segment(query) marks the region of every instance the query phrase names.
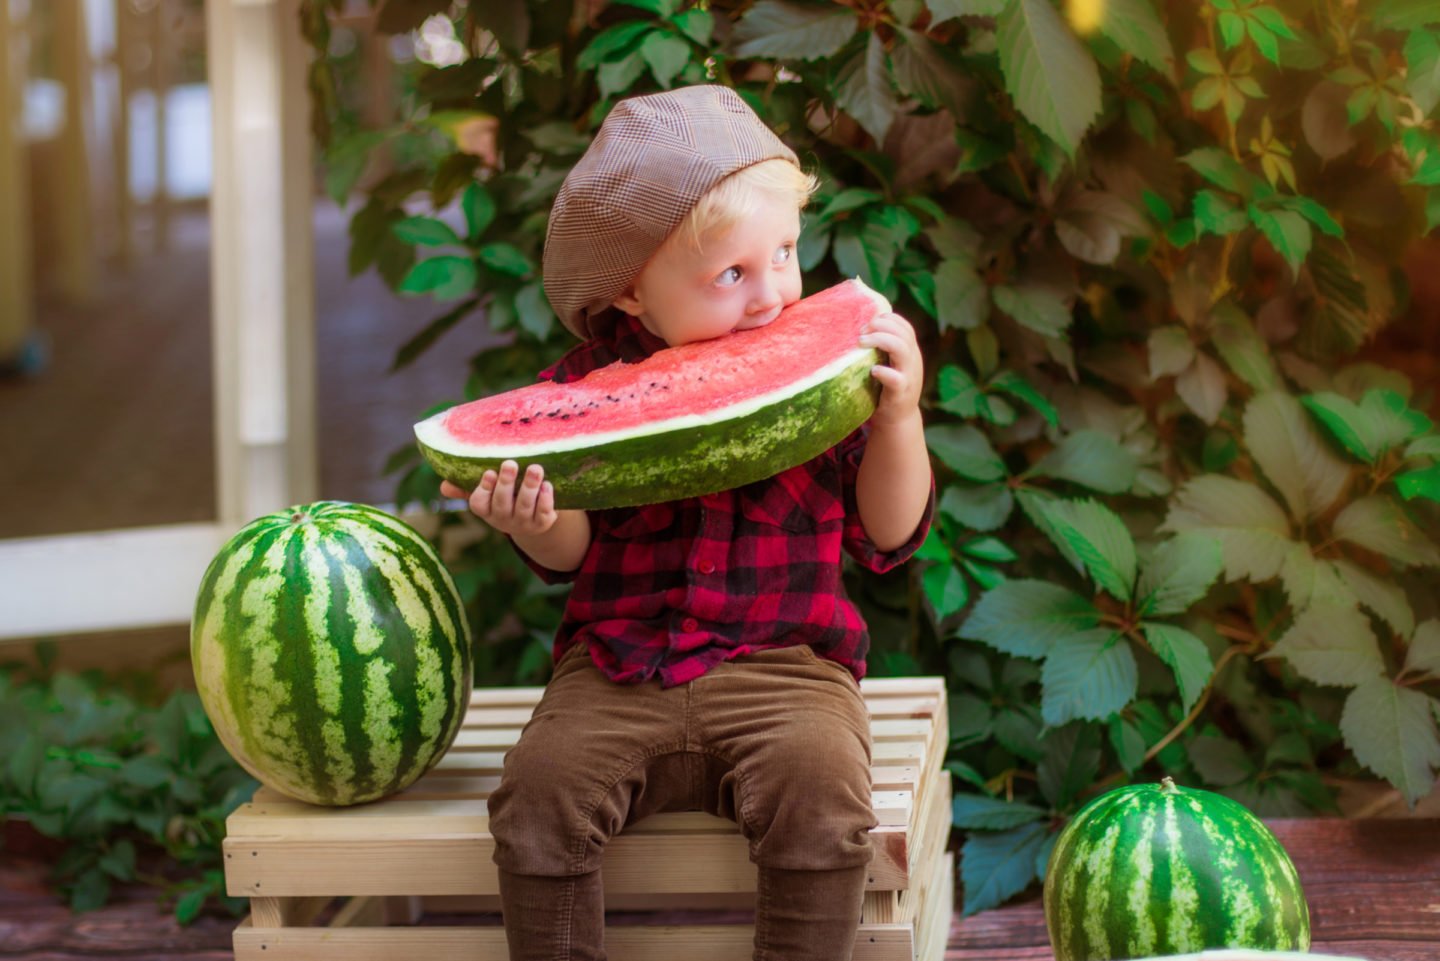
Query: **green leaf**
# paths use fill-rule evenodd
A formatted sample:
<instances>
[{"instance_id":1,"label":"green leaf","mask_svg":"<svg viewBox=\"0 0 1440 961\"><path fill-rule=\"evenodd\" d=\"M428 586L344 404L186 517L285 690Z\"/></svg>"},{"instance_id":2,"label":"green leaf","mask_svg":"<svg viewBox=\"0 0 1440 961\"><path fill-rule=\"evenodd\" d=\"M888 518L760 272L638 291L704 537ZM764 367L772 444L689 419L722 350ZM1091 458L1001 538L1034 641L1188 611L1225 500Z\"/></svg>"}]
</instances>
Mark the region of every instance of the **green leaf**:
<instances>
[{"instance_id":1,"label":"green leaf","mask_svg":"<svg viewBox=\"0 0 1440 961\"><path fill-rule=\"evenodd\" d=\"M889 77L883 43L877 33L870 32L864 51L858 53L841 67L835 83L835 103L858 123L878 144L883 142L898 110L894 90Z\"/></svg>"},{"instance_id":2,"label":"green leaf","mask_svg":"<svg viewBox=\"0 0 1440 961\"><path fill-rule=\"evenodd\" d=\"M1374 11L1374 23L1379 29L1409 30L1435 23L1440 23L1440 9L1430 0L1382 0Z\"/></svg>"},{"instance_id":3,"label":"green leaf","mask_svg":"<svg viewBox=\"0 0 1440 961\"><path fill-rule=\"evenodd\" d=\"M671 18L672 22L687 36L696 43L705 48L710 46L714 28L714 16L710 11L695 7L680 13Z\"/></svg>"},{"instance_id":4,"label":"green leaf","mask_svg":"<svg viewBox=\"0 0 1440 961\"><path fill-rule=\"evenodd\" d=\"M1156 655L1171 668L1176 678L1182 701L1182 709L1188 714L1210 681L1214 668L1209 652L1203 641L1188 631L1173 625L1147 621L1141 624L1147 641Z\"/></svg>"},{"instance_id":5,"label":"green leaf","mask_svg":"<svg viewBox=\"0 0 1440 961\"><path fill-rule=\"evenodd\" d=\"M1410 409L1406 398L1396 391L1382 388L1375 388L1366 391L1361 400L1360 407L1370 418L1373 424L1377 449L1383 451L1400 446L1415 437L1429 433L1434 427L1433 422L1423 413Z\"/></svg>"},{"instance_id":6,"label":"green leaf","mask_svg":"<svg viewBox=\"0 0 1440 961\"><path fill-rule=\"evenodd\" d=\"M1102 720L1121 710L1135 698L1138 678L1137 666L1129 646L1112 628L1100 628L1060 638L1052 645L1042 670L1042 716L1047 726L1056 727L1077 719Z\"/></svg>"},{"instance_id":7,"label":"green leaf","mask_svg":"<svg viewBox=\"0 0 1440 961\"><path fill-rule=\"evenodd\" d=\"M961 546L962 553L986 561L994 563L1006 563L1016 561L1019 557L1006 543L995 537L988 536L972 539Z\"/></svg>"},{"instance_id":8,"label":"green leaf","mask_svg":"<svg viewBox=\"0 0 1440 961\"><path fill-rule=\"evenodd\" d=\"M1226 151L1216 147L1207 147L1194 150L1179 159L1207 180L1227 190L1245 197L1250 196L1263 181L1245 168Z\"/></svg>"},{"instance_id":9,"label":"green leaf","mask_svg":"<svg viewBox=\"0 0 1440 961\"><path fill-rule=\"evenodd\" d=\"M1226 581L1247 580L1258 583L1279 575L1292 544L1288 519L1278 504L1256 485L1222 475L1208 474L1187 481L1175 495L1161 530L1173 532L1198 531L1214 536L1220 541Z\"/></svg>"},{"instance_id":10,"label":"green leaf","mask_svg":"<svg viewBox=\"0 0 1440 961\"><path fill-rule=\"evenodd\" d=\"M462 207L467 226L467 237L476 242L493 221L496 213L496 205L488 192L479 182L469 184L462 195Z\"/></svg>"},{"instance_id":11,"label":"green leaf","mask_svg":"<svg viewBox=\"0 0 1440 961\"><path fill-rule=\"evenodd\" d=\"M948 109L952 117L963 117L975 82L945 48L920 32L898 26L894 28L897 41L891 51L896 83L902 91L917 98L927 107Z\"/></svg>"},{"instance_id":12,"label":"green leaf","mask_svg":"<svg viewBox=\"0 0 1440 961\"><path fill-rule=\"evenodd\" d=\"M1409 471L1398 475L1394 478L1397 490L1406 501L1411 500L1418 496L1434 501L1440 501L1440 464L1432 464L1427 467Z\"/></svg>"},{"instance_id":13,"label":"green leaf","mask_svg":"<svg viewBox=\"0 0 1440 961\"><path fill-rule=\"evenodd\" d=\"M922 576L922 585L925 595L934 609L937 620L942 620L963 609L969 599L969 591L963 574L954 566L948 562L929 566Z\"/></svg>"},{"instance_id":14,"label":"green leaf","mask_svg":"<svg viewBox=\"0 0 1440 961\"><path fill-rule=\"evenodd\" d=\"M640 54L659 85L665 89L669 89L675 78L691 60L691 47L683 38L657 31L646 37L640 48Z\"/></svg>"},{"instance_id":15,"label":"green leaf","mask_svg":"<svg viewBox=\"0 0 1440 961\"><path fill-rule=\"evenodd\" d=\"M616 94L628 91L634 86L644 72L647 65L643 57L637 52L618 60L608 61L599 65L596 73L597 85L602 99L609 98Z\"/></svg>"},{"instance_id":16,"label":"green leaf","mask_svg":"<svg viewBox=\"0 0 1440 961\"><path fill-rule=\"evenodd\" d=\"M1037 821L1048 816L1045 810L1029 804L1007 801L982 795L959 793L954 796L952 802L952 825L959 830L1006 830Z\"/></svg>"},{"instance_id":17,"label":"green leaf","mask_svg":"<svg viewBox=\"0 0 1440 961\"><path fill-rule=\"evenodd\" d=\"M1280 377L1265 341L1258 335L1250 318L1233 301L1227 300L1212 310L1212 341L1225 362L1235 374L1256 391L1269 391L1281 386Z\"/></svg>"},{"instance_id":18,"label":"green leaf","mask_svg":"<svg viewBox=\"0 0 1440 961\"><path fill-rule=\"evenodd\" d=\"M1022 758L1035 762L1041 760L1045 753L1040 741L1041 723L1038 710L1031 704L1003 708L995 716L992 727L995 738L1003 748ZM1033 668L1038 681L1039 667L1027 661L1013 660L1009 664L1023 664ZM1021 685L1012 685L1017 688Z\"/></svg>"},{"instance_id":19,"label":"green leaf","mask_svg":"<svg viewBox=\"0 0 1440 961\"><path fill-rule=\"evenodd\" d=\"M1302 196L1280 198L1279 202L1281 206L1299 213L1316 226L1326 235L1334 237L1344 237L1344 230L1324 206L1311 198Z\"/></svg>"},{"instance_id":20,"label":"green leaf","mask_svg":"<svg viewBox=\"0 0 1440 961\"><path fill-rule=\"evenodd\" d=\"M1311 518L1328 510L1342 494L1349 477L1349 468L1324 443L1298 401L1289 395L1278 391L1258 395L1248 404L1243 418L1246 447L1267 478L1281 493L1296 518Z\"/></svg>"},{"instance_id":21,"label":"green leaf","mask_svg":"<svg viewBox=\"0 0 1440 961\"><path fill-rule=\"evenodd\" d=\"M1160 544L1149 556L1140 577L1136 593L1140 599L1136 609L1143 616L1179 614L1205 596L1222 571L1223 559L1218 538L1204 533L1192 532L1183 534Z\"/></svg>"},{"instance_id":22,"label":"green leaf","mask_svg":"<svg viewBox=\"0 0 1440 961\"><path fill-rule=\"evenodd\" d=\"M205 903L207 895L205 889L199 888L185 892L177 901L175 911L176 920L181 926L191 924L199 915Z\"/></svg>"},{"instance_id":23,"label":"green leaf","mask_svg":"<svg viewBox=\"0 0 1440 961\"><path fill-rule=\"evenodd\" d=\"M1269 652L1261 656L1261 660L1282 657L1289 661L1300 675L1318 684L1352 686L1385 670L1384 661L1367 617L1354 605L1322 600L1312 604L1297 616L1291 626Z\"/></svg>"},{"instance_id":24,"label":"green leaf","mask_svg":"<svg viewBox=\"0 0 1440 961\"><path fill-rule=\"evenodd\" d=\"M970 834L962 846L961 871L964 894L963 916L967 917L980 911L995 907L1026 888L1037 878L1036 859L1046 842L1048 830L1044 823L1030 823L1006 832Z\"/></svg>"},{"instance_id":25,"label":"green leaf","mask_svg":"<svg viewBox=\"0 0 1440 961\"><path fill-rule=\"evenodd\" d=\"M1382 495L1371 495L1354 501L1347 505L1335 519L1332 531L1335 537L1380 554L1403 566L1440 566L1440 550L1413 522L1395 502Z\"/></svg>"},{"instance_id":26,"label":"green leaf","mask_svg":"<svg viewBox=\"0 0 1440 961\"><path fill-rule=\"evenodd\" d=\"M1036 775L1042 794L1054 809L1062 810L1069 806L1076 796L1095 781L1101 759L1099 731L1093 725L1073 723L1051 731L1044 738L1044 756L1037 768Z\"/></svg>"},{"instance_id":27,"label":"green leaf","mask_svg":"<svg viewBox=\"0 0 1440 961\"><path fill-rule=\"evenodd\" d=\"M1281 209L1269 210L1252 203L1247 207L1251 220L1261 231L1274 248L1289 264L1294 275L1298 278L1300 266L1305 261L1313 241L1313 233L1310 224L1300 215L1291 211Z\"/></svg>"},{"instance_id":28,"label":"green leaf","mask_svg":"<svg viewBox=\"0 0 1440 961\"><path fill-rule=\"evenodd\" d=\"M1376 676L1364 681L1347 697L1340 721L1340 729L1356 760L1394 785L1412 806L1432 791L1440 761L1440 740L1436 731L1433 700L1419 691L1397 686L1388 678Z\"/></svg>"},{"instance_id":29,"label":"green leaf","mask_svg":"<svg viewBox=\"0 0 1440 961\"><path fill-rule=\"evenodd\" d=\"M595 69L603 63L623 57L627 62L632 61L638 62L643 70L643 62L625 55L634 49L641 37L654 32L658 27L650 20L630 20L613 25L600 32L576 57L576 66L583 70Z\"/></svg>"},{"instance_id":30,"label":"green leaf","mask_svg":"<svg viewBox=\"0 0 1440 961\"><path fill-rule=\"evenodd\" d=\"M1009 0L927 0L927 6L933 14L935 23L962 16L996 17Z\"/></svg>"},{"instance_id":31,"label":"green leaf","mask_svg":"<svg viewBox=\"0 0 1440 961\"><path fill-rule=\"evenodd\" d=\"M534 266L526 255L512 244L504 242L496 242L481 246L477 252L480 261L489 267L501 273L518 277L523 277L533 272Z\"/></svg>"},{"instance_id":32,"label":"green leaf","mask_svg":"<svg viewBox=\"0 0 1440 961\"><path fill-rule=\"evenodd\" d=\"M1372 611L1389 624L1398 636L1407 637L1414 631L1414 614L1403 588L1392 579L1383 579L1352 561L1342 558L1327 562L1341 583L1360 604Z\"/></svg>"},{"instance_id":33,"label":"green leaf","mask_svg":"<svg viewBox=\"0 0 1440 961\"><path fill-rule=\"evenodd\" d=\"M977 481L995 481L1005 479L1008 475L1005 465L983 434L973 426L944 424L925 428L925 437L930 450L943 464L963 477Z\"/></svg>"},{"instance_id":34,"label":"green leaf","mask_svg":"<svg viewBox=\"0 0 1440 961\"><path fill-rule=\"evenodd\" d=\"M1007 581L982 595L958 632L962 638L983 642L1001 651L1017 656L1033 658L1044 657L1059 638L1068 637L1093 627L1098 623L1099 613L1089 601L1066 589L1045 581L1021 579Z\"/></svg>"},{"instance_id":35,"label":"green leaf","mask_svg":"<svg viewBox=\"0 0 1440 961\"><path fill-rule=\"evenodd\" d=\"M1113 41L1121 49L1173 80L1175 67L1174 51L1164 24L1150 0L1105 0L1099 30Z\"/></svg>"},{"instance_id":36,"label":"green leaf","mask_svg":"<svg viewBox=\"0 0 1440 961\"><path fill-rule=\"evenodd\" d=\"M1178 324L1154 329L1150 333L1148 340L1149 371L1152 379L1178 374L1185 370L1193 363L1195 355L1195 347L1186 328Z\"/></svg>"},{"instance_id":37,"label":"green leaf","mask_svg":"<svg viewBox=\"0 0 1440 961\"><path fill-rule=\"evenodd\" d=\"M1062 479L1101 492L1115 494L1126 492L1134 484L1138 463L1136 455L1110 436L1095 430L1077 430L1068 435L1033 466L1028 473Z\"/></svg>"},{"instance_id":38,"label":"green leaf","mask_svg":"<svg viewBox=\"0 0 1440 961\"><path fill-rule=\"evenodd\" d=\"M1023 401L1031 406L1054 428L1059 428L1059 419L1058 412L1053 404L1032 385L1019 374L1014 371L1006 370L992 378L988 386L992 390L1006 393Z\"/></svg>"},{"instance_id":39,"label":"green leaf","mask_svg":"<svg viewBox=\"0 0 1440 961\"><path fill-rule=\"evenodd\" d=\"M783 2L779 0L759 0L735 26L732 36L735 56L743 58L810 60L833 55L849 42L858 29L858 19L853 10L829 6Z\"/></svg>"},{"instance_id":40,"label":"green leaf","mask_svg":"<svg viewBox=\"0 0 1440 961\"><path fill-rule=\"evenodd\" d=\"M1440 32L1432 30L1414 30L1408 35L1404 48L1404 55L1407 65L1406 85L1409 92L1419 108L1421 114L1429 116L1440 103Z\"/></svg>"},{"instance_id":41,"label":"green leaf","mask_svg":"<svg viewBox=\"0 0 1440 961\"><path fill-rule=\"evenodd\" d=\"M1418 625L1408 646L1404 668L1408 672L1424 675L1440 676L1440 620L1430 619Z\"/></svg>"},{"instance_id":42,"label":"green leaf","mask_svg":"<svg viewBox=\"0 0 1440 961\"><path fill-rule=\"evenodd\" d=\"M966 527L979 531L995 530L1004 525L1013 511L1014 499L1009 487L1003 483L976 485L960 483L947 486L939 504L940 511Z\"/></svg>"},{"instance_id":43,"label":"green leaf","mask_svg":"<svg viewBox=\"0 0 1440 961\"><path fill-rule=\"evenodd\" d=\"M478 274L474 261L467 257L441 256L417 262L406 275L399 288L399 293L417 295L429 293L438 301L455 300L473 292L478 281Z\"/></svg>"},{"instance_id":44,"label":"green leaf","mask_svg":"<svg viewBox=\"0 0 1440 961\"><path fill-rule=\"evenodd\" d=\"M1118 713L1110 717L1107 727L1107 734L1118 761L1127 773L1133 775L1143 764L1147 747L1143 736L1135 725Z\"/></svg>"},{"instance_id":45,"label":"green leaf","mask_svg":"<svg viewBox=\"0 0 1440 961\"><path fill-rule=\"evenodd\" d=\"M1006 285L994 287L991 292L997 307L1021 324L1045 336L1060 337L1071 323L1072 317L1070 309L1058 295L1047 289L1039 287L1015 287Z\"/></svg>"},{"instance_id":46,"label":"green leaf","mask_svg":"<svg viewBox=\"0 0 1440 961\"><path fill-rule=\"evenodd\" d=\"M1192 764L1207 784L1224 787L1233 786L1253 776L1256 772L1255 765L1238 743L1228 738L1209 735L1200 735L1187 744L1187 754Z\"/></svg>"},{"instance_id":47,"label":"green leaf","mask_svg":"<svg viewBox=\"0 0 1440 961\"><path fill-rule=\"evenodd\" d=\"M1307 410L1318 419L1347 452L1359 460L1373 464L1378 452L1375 445L1375 427L1369 415L1347 398L1332 392L1321 392L1302 397L1301 401Z\"/></svg>"},{"instance_id":48,"label":"green leaf","mask_svg":"<svg viewBox=\"0 0 1440 961\"><path fill-rule=\"evenodd\" d=\"M516 294L514 302L519 318L520 327L541 342L546 340L552 331L556 319L543 290L541 281L534 281L521 288Z\"/></svg>"},{"instance_id":49,"label":"green leaf","mask_svg":"<svg viewBox=\"0 0 1440 961\"><path fill-rule=\"evenodd\" d=\"M395 236L402 241L411 245L432 246L457 245L461 243L460 239L449 225L439 220L430 217L416 216L397 221L390 227Z\"/></svg>"},{"instance_id":50,"label":"green leaf","mask_svg":"<svg viewBox=\"0 0 1440 961\"><path fill-rule=\"evenodd\" d=\"M1010 0L998 16L996 40L1006 87L1020 113L1073 158L1077 152L1084 135L1101 110L1101 81L1096 63L1084 45L1079 42L1050 0Z\"/></svg>"},{"instance_id":51,"label":"green leaf","mask_svg":"<svg viewBox=\"0 0 1440 961\"><path fill-rule=\"evenodd\" d=\"M1045 512L1056 532L1081 560L1098 587L1120 600L1130 600L1135 582L1137 561L1134 543L1122 520L1113 511L1092 499L1080 501L1058 501L1046 507Z\"/></svg>"},{"instance_id":52,"label":"green leaf","mask_svg":"<svg viewBox=\"0 0 1440 961\"><path fill-rule=\"evenodd\" d=\"M966 260L949 258L942 260L935 273L937 318L941 332L952 328L969 330L977 327L988 319L990 308L990 291L972 263Z\"/></svg>"},{"instance_id":53,"label":"green leaf","mask_svg":"<svg viewBox=\"0 0 1440 961\"><path fill-rule=\"evenodd\" d=\"M1203 189L1197 192L1194 201L1194 213L1196 225L1202 235L1207 232L1220 236L1225 236L1243 229L1248 226L1250 221L1245 211L1237 207L1227 198L1213 190Z\"/></svg>"}]
</instances>

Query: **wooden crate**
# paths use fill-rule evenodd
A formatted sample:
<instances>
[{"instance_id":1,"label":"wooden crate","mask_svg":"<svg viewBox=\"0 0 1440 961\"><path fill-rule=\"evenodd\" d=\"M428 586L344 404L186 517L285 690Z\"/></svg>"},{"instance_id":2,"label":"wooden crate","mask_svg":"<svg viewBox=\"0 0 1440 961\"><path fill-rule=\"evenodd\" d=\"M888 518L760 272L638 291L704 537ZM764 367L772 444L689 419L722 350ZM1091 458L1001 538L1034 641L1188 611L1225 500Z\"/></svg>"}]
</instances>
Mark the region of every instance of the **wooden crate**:
<instances>
[{"instance_id":1,"label":"wooden crate","mask_svg":"<svg viewBox=\"0 0 1440 961\"><path fill-rule=\"evenodd\" d=\"M229 817L224 849L227 890L251 901L251 915L236 928L233 941L237 961L371 961L418 958L428 961L503 961L508 957L503 929L493 920L500 904L485 802L498 783L504 754L517 740L543 688L476 689L458 739L436 768L408 790L385 800L342 810L299 803L264 787ZM873 803L879 824L872 833L875 849L854 956L855 961L938 961L943 957L953 904L953 860L945 850L950 822L950 781L942 766L947 736L947 704L943 678L864 679L860 685L873 721ZM756 870L735 824L700 811L652 815L611 840L603 864L607 911L688 911L728 911L727 923L607 924L606 949L613 961L741 961L751 956L753 910ZM426 924L426 915L491 912L492 924Z\"/></svg>"}]
</instances>

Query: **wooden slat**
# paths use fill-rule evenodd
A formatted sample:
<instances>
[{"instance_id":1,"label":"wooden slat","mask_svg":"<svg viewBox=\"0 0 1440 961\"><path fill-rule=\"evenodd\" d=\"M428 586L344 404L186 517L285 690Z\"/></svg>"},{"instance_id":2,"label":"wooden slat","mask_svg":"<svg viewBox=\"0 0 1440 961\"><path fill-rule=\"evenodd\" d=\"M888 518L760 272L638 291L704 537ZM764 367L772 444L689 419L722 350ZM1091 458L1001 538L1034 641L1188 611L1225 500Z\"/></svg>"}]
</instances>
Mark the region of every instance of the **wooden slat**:
<instances>
[{"instance_id":1,"label":"wooden slat","mask_svg":"<svg viewBox=\"0 0 1440 961\"><path fill-rule=\"evenodd\" d=\"M224 846L227 891L234 897L290 897L327 895L433 895L498 893L491 837L467 833L454 835L439 834L359 843L349 839L226 838ZM605 882L616 891L724 892L754 890L756 868L749 860L749 845L737 834L697 834L689 831L678 834L625 833L611 840L605 854ZM872 830L875 853L866 887L897 890L908 884L902 831Z\"/></svg>"},{"instance_id":2,"label":"wooden slat","mask_svg":"<svg viewBox=\"0 0 1440 961\"><path fill-rule=\"evenodd\" d=\"M506 961L509 955L502 927L479 927L300 929L258 929L245 919L234 934L235 961L393 961L421 957L428 961ZM659 927L636 925L607 926L605 937L607 952L616 961L749 961L753 947L753 924L726 925L679 925ZM914 961L913 930L909 925L861 925L852 957L853 961Z\"/></svg>"}]
</instances>

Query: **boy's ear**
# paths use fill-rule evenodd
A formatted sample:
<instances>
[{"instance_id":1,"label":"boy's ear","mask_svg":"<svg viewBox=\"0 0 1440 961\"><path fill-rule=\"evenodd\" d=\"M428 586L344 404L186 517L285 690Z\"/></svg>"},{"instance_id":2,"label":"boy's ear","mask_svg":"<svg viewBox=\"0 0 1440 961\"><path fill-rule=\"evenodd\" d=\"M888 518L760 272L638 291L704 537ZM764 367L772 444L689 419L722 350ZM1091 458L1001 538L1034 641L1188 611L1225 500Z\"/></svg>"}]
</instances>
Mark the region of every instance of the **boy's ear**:
<instances>
[{"instance_id":1,"label":"boy's ear","mask_svg":"<svg viewBox=\"0 0 1440 961\"><path fill-rule=\"evenodd\" d=\"M644 311L642 303L635 295L636 289L632 286L613 300L613 305L628 314L634 316L641 316Z\"/></svg>"}]
</instances>

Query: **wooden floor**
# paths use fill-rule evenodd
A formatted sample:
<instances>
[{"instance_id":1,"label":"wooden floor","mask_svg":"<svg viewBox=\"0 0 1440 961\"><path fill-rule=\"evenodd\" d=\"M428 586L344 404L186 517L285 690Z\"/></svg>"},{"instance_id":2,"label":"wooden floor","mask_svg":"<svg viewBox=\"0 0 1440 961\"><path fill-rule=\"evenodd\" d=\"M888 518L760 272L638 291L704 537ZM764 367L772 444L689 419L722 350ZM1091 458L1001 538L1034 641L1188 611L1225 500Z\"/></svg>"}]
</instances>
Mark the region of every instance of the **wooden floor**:
<instances>
[{"instance_id":1,"label":"wooden floor","mask_svg":"<svg viewBox=\"0 0 1440 961\"><path fill-rule=\"evenodd\" d=\"M1315 951L1381 961L1433 961L1440 956L1440 819L1379 818L1356 820L1286 820L1268 822L1295 861L1310 904ZM219 961L231 958L230 941L234 920L207 916L183 930L155 906L144 889L128 889L121 900L99 911L75 917L44 888L45 859L13 854L0 862L0 958L9 961L66 961L101 958L144 959L151 961ZM1015 904L952 922L944 961L1051 961L1038 890ZM427 923L455 923L459 918L427 917Z\"/></svg>"}]
</instances>

